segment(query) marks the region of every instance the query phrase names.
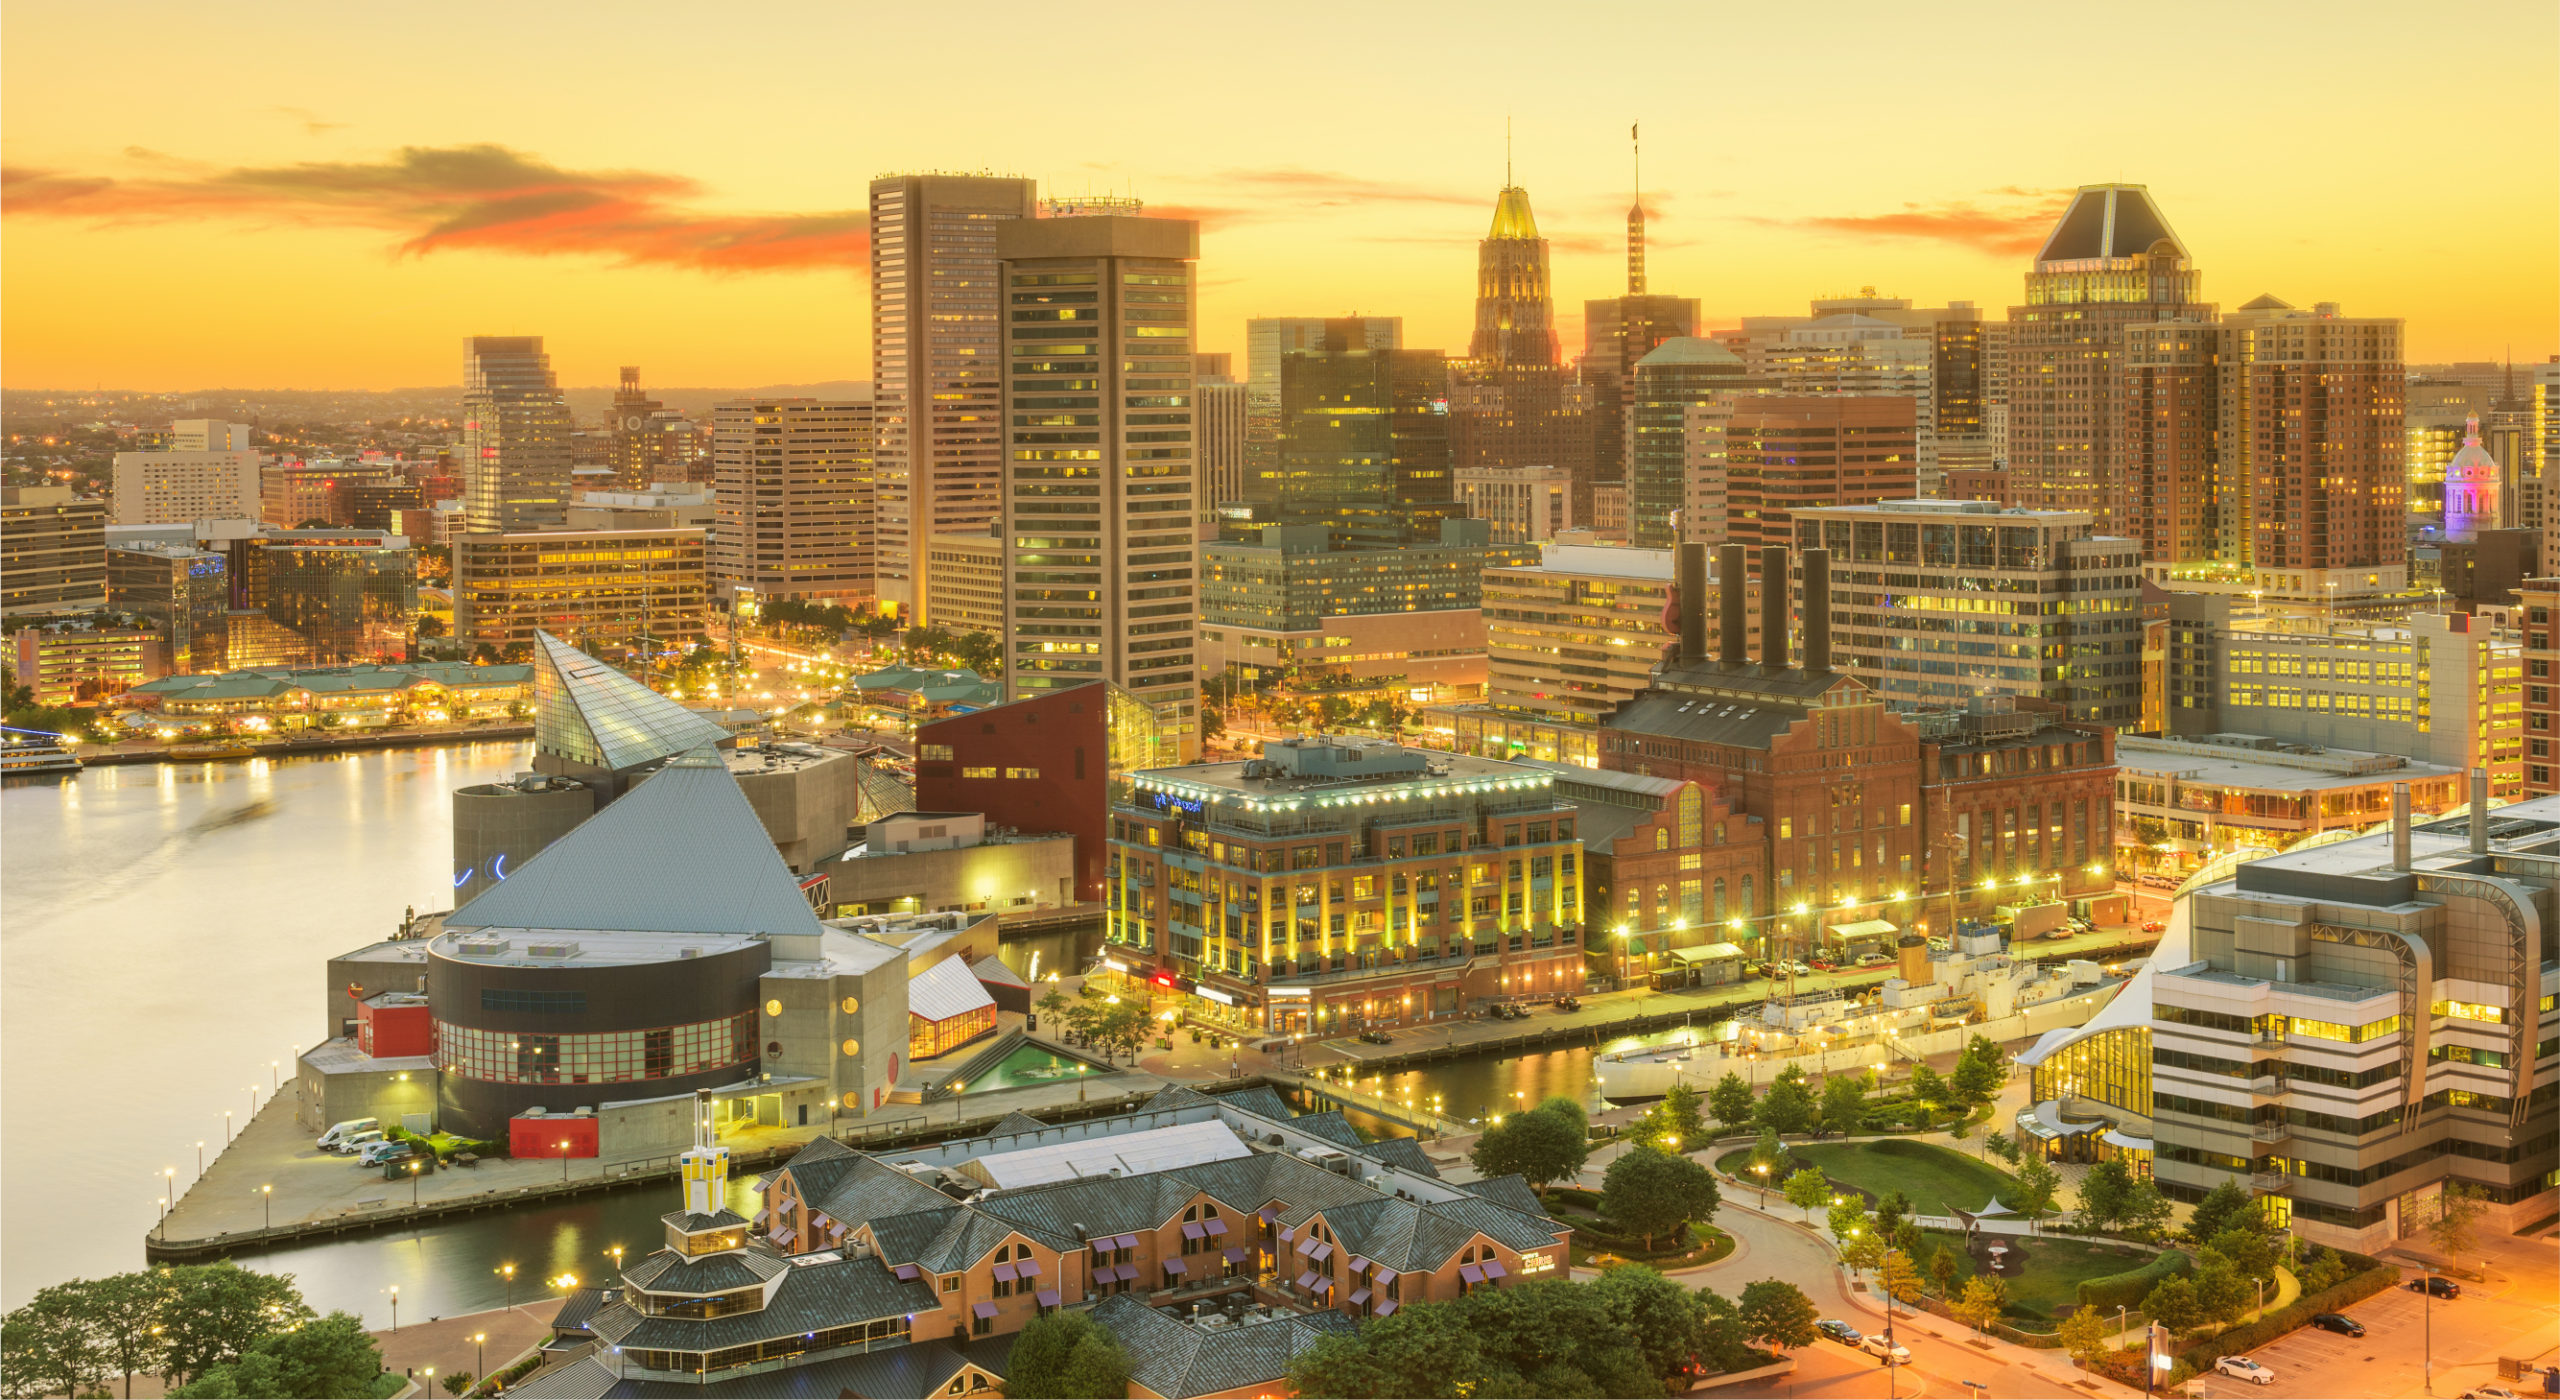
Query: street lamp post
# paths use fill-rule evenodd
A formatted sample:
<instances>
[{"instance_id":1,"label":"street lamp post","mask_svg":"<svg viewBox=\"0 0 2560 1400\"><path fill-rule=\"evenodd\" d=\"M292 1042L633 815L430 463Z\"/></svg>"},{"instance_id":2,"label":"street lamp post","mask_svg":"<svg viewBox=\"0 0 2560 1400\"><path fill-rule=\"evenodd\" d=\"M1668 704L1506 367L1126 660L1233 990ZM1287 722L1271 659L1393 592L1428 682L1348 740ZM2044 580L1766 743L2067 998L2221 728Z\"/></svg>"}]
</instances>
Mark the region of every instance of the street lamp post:
<instances>
[{"instance_id":1,"label":"street lamp post","mask_svg":"<svg viewBox=\"0 0 2560 1400\"><path fill-rule=\"evenodd\" d=\"M413 1195L413 1211L419 1206L419 1185L421 1177L422 1163L412 1161L409 1166L412 1175Z\"/></svg>"},{"instance_id":2,"label":"street lamp post","mask_svg":"<svg viewBox=\"0 0 2560 1400\"><path fill-rule=\"evenodd\" d=\"M1760 1206L1765 1209L1767 1201L1769 1166L1766 1162L1754 1163L1753 1169L1758 1178Z\"/></svg>"},{"instance_id":3,"label":"street lamp post","mask_svg":"<svg viewBox=\"0 0 2560 1400\"><path fill-rule=\"evenodd\" d=\"M174 1210L174 1167L164 1168L164 1184L166 1207L163 1214Z\"/></svg>"},{"instance_id":4,"label":"street lamp post","mask_svg":"<svg viewBox=\"0 0 2560 1400\"><path fill-rule=\"evenodd\" d=\"M397 1313L399 1289L397 1285L393 1285L388 1288L392 1318L391 1330L395 1335L398 1329Z\"/></svg>"},{"instance_id":5,"label":"street lamp post","mask_svg":"<svg viewBox=\"0 0 2560 1400\"><path fill-rule=\"evenodd\" d=\"M517 1266L512 1263L501 1264L495 1272L499 1273L505 1281L506 1289L505 1295L507 1308L512 1309L512 1282Z\"/></svg>"},{"instance_id":6,"label":"street lamp post","mask_svg":"<svg viewBox=\"0 0 2560 1400\"><path fill-rule=\"evenodd\" d=\"M2427 1395L2432 1395L2432 1301L2434 1294L2432 1283L2434 1271L2431 1265L2424 1265L2422 1277L2422 1322L2424 1390Z\"/></svg>"},{"instance_id":7,"label":"street lamp post","mask_svg":"<svg viewBox=\"0 0 2560 1400\"><path fill-rule=\"evenodd\" d=\"M272 1184L261 1185L260 1192L264 1208L265 1228L272 1230Z\"/></svg>"},{"instance_id":8,"label":"street lamp post","mask_svg":"<svg viewBox=\"0 0 2560 1400\"><path fill-rule=\"evenodd\" d=\"M563 1183L567 1184L569 1173L569 1154L570 1144L568 1140L561 1140L559 1144L561 1151L561 1159L563 1163Z\"/></svg>"},{"instance_id":9,"label":"street lamp post","mask_svg":"<svg viewBox=\"0 0 2560 1400\"><path fill-rule=\"evenodd\" d=\"M475 1345L475 1377L480 1385L485 1385L487 1380L485 1365L485 1331L473 1335L472 1339Z\"/></svg>"}]
</instances>

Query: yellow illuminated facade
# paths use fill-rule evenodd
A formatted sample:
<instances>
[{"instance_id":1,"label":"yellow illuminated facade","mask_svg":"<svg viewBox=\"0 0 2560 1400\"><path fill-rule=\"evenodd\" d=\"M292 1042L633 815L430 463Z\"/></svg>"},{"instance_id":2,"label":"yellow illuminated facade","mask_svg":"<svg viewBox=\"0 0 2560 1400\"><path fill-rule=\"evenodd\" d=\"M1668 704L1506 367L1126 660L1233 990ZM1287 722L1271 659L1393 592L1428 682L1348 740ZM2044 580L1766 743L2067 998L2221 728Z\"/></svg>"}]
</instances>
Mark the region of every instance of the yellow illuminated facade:
<instances>
[{"instance_id":1,"label":"yellow illuminated facade","mask_svg":"<svg viewBox=\"0 0 2560 1400\"><path fill-rule=\"evenodd\" d=\"M455 636L467 653L485 645L502 653L512 644L531 645L537 628L574 642L618 650L683 651L705 640L707 585L705 533L699 529L553 532L458 535L453 546Z\"/></svg>"}]
</instances>

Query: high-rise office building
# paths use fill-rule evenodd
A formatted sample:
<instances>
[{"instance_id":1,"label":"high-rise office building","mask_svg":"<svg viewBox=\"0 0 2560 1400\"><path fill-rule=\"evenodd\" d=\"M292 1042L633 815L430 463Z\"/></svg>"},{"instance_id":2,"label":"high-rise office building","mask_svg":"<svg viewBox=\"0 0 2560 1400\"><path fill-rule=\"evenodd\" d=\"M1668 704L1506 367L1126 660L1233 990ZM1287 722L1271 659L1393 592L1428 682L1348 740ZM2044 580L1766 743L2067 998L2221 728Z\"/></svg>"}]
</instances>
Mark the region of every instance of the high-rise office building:
<instances>
[{"instance_id":1,"label":"high-rise office building","mask_svg":"<svg viewBox=\"0 0 2560 1400\"><path fill-rule=\"evenodd\" d=\"M173 421L166 450L183 453L232 452L249 450L253 446L254 430L253 425L210 419L188 419Z\"/></svg>"},{"instance_id":2,"label":"high-rise office building","mask_svg":"<svg viewBox=\"0 0 2560 1400\"><path fill-rule=\"evenodd\" d=\"M1402 348L1401 317L1355 316L1341 318L1307 317L1255 317L1246 322L1247 437L1245 467L1248 479L1268 472L1276 459L1281 400L1282 360L1292 352L1322 349L1329 325L1341 321L1357 322L1359 349L1386 350ZM1212 497L1211 505L1223 504L1226 498Z\"/></svg>"},{"instance_id":3,"label":"high-rise office building","mask_svg":"<svg viewBox=\"0 0 2560 1400\"><path fill-rule=\"evenodd\" d=\"M2138 719L2142 698L2139 552L2134 540L2095 535L2086 513L2009 510L1990 502L1915 499L1797 510L1792 517L1799 551L1826 547L1832 564L1830 619L1833 663L1864 681L1880 699L1902 704L1959 705L1976 695L2002 694L2053 703L2073 720L2129 727Z\"/></svg>"},{"instance_id":4,"label":"high-rise office building","mask_svg":"<svg viewBox=\"0 0 2560 1400\"><path fill-rule=\"evenodd\" d=\"M1507 183L1499 193L1490 229L1480 244L1474 328L1468 356L1480 365L1500 367L1551 366L1558 362L1559 346L1552 322L1552 295L1547 241L1539 233L1525 188Z\"/></svg>"},{"instance_id":5,"label":"high-rise office building","mask_svg":"<svg viewBox=\"0 0 2560 1400\"><path fill-rule=\"evenodd\" d=\"M246 443L248 426L195 421L199 430L191 435L181 431L172 436L193 441L241 442L241 447L183 448L150 452L117 452L114 459L112 482L113 524L122 525L181 524L208 518L256 518L260 502L260 455Z\"/></svg>"},{"instance_id":6,"label":"high-rise office building","mask_svg":"<svg viewBox=\"0 0 2560 1400\"><path fill-rule=\"evenodd\" d=\"M1336 548L1391 546L1408 540L1437 538L1438 521L1456 513L1446 415L1440 409L1447 378L1446 360L1437 350L1371 350L1360 344L1360 322L1334 321L1318 348L1291 352L1283 358L1280 417L1271 469L1247 482L1244 496L1257 521L1325 525Z\"/></svg>"},{"instance_id":7,"label":"high-rise office building","mask_svg":"<svg viewBox=\"0 0 2560 1400\"><path fill-rule=\"evenodd\" d=\"M1571 482L1561 470L1550 467L1480 468L1455 473L1456 496L1468 517L1489 523L1493 543L1517 544L1542 542L1577 524L1570 510Z\"/></svg>"},{"instance_id":8,"label":"high-rise office building","mask_svg":"<svg viewBox=\"0 0 2560 1400\"><path fill-rule=\"evenodd\" d=\"M536 631L548 631L603 656L688 650L706 638L707 585L704 532L696 527L655 530L550 531L506 534L467 533L452 542L454 637L468 655L484 644L503 655L509 647L532 648Z\"/></svg>"},{"instance_id":9,"label":"high-rise office building","mask_svg":"<svg viewBox=\"0 0 2560 1400\"><path fill-rule=\"evenodd\" d=\"M90 612L106 606L105 541L108 507L105 501L77 498L70 487L13 486L0 489L0 619Z\"/></svg>"},{"instance_id":10,"label":"high-rise office building","mask_svg":"<svg viewBox=\"0 0 2560 1400\"><path fill-rule=\"evenodd\" d=\"M1215 355L1194 354L1195 417L1199 452L1198 464L1202 491L1200 502L1204 521L1212 516L1217 506L1243 499L1247 477L1247 455L1249 386L1229 372L1233 356L1223 353Z\"/></svg>"},{"instance_id":11,"label":"high-rise office building","mask_svg":"<svg viewBox=\"0 0 2560 1400\"><path fill-rule=\"evenodd\" d=\"M1166 717L1186 758L1198 748L1198 572L1196 451L1191 389L1196 222L1140 217L1114 206L1110 212L997 223L995 243L1003 289L1001 411L1009 418L1001 521L1006 551L1006 678L1009 697L1023 698L1103 678L1120 685Z\"/></svg>"},{"instance_id":12,"label":"high-rise office building","mask_svg":"<svg viewBox=\"0 0 2560 1400\"><path fill-rule=\"evenodd\" d=\"M262 466L257 518L275 530L350 525L353 502L348 493L357 486L385 487L402 483L399 464L391 458L369 455L350 458L268 461Z\"/></svg>"},{"instance_id":13,"label":"high-rise office building","mask_svg":"<svg viewBox=\"0 0 2560 1400\"><path fill-rule=\"evenodd\" d=\"M996 228L1035 216L1036 187L1028 178L903 173L877 178L870 184L872 343L874 375L877 589L881 604L924 620L930 597L922 576L933 536L980 531L999 514L1005 448L1001 417Z\"/></svg>"},{"instance_id":14,"label":"high-rise office building","mask_svg":"<svg viewBox=\"0 0 2560 1400\"><path fill-rule=\"evenodd\" d=\"M648 489L653 483L685 479L680 473L687 464L673 460L679 439L662 430L665 406L642 390L639 366L622 366L614 398L608 410L606 460L622 490L639 491Z\"/></svg>"},{"instance_id":15,"label":"high-rise office building","mask_svg":"<svg viewBox=\"0 0 2560 1400\"><path fill-rule=\"evenodd\" d=\"M1665 340L1634 364L1627 396L1628 439L1626 479L1629 505L1629 542L1639 548L1666 549L1682 538L1675 519L1685 508L1690 491L1693 425L1710 434L1719 430L1712 419L1693 422L1691 410L1731 400L1746 387L1741 358L1711 339L1683 336Z\"/></svg>"},{"instance_id":16,"label":"high-rise office building","mask_svg":"<svg viewBox=\"0 0 2560 1400\"><path fill-rule=\"evenodd\" d=\"M1969 301L1955 301L1940 307L1914 307L1909 298L1879 296L1871 286L1855 295L1817 298L1810 305L1816 319L1848 314L1900 327L1902 338L1922 343L1928 360L1927 401L1915 418L1922 425L1920 471L1924 495L1937 496L1944 470L1984 470L2005 454L1992 429L1994 404L2005 404L2005 325L1985 320L1982 310Z\"/></svg>"},{"instance_id":17,"label":"high-rise office building","mask_svg":"<svg viewBox=\"0 0 2560 1400\"><path fill-rule=\"evenodd\" d=\"M140 617L159 634L172 675L225 670L227 654L226 619L230 607L228 560L224 553L166 541L154 540L112 545L106 551L108 606Z\"/></svg>"},{"instance_id":18,"label":"high-rise office building","mask_svg":"<svg viewBox=\"0 0 2560 1400\"><path fill-rule=\"evenodd\" d=\"M467 337L463 394L463 467L465 508L472 531L507 532L556 528L563 521L570 494L573 453L571 416L540 337Z\"/></svg>"},{"instance_id":19,"label":"high-rise office building","mask_svg":"<svg viewBox=\"0 0 2560 1400\"><path fill-rule=\"evenodd\" d=\"M1628 480L1633 425L1631 388L1638 364L1669 340L1697 335L1700 305L1696 299L1650 294L1647 287L1645 217L1640 195L1627 214L1627 281L1624 296L1585 301L1584 347L1580 367L1582 378L1592 389L1593 479L1602 483Z\"/></svg>"},{"instance_id":20,"label":"high-rise office building","mask_svg":"<svg viewBox=\"0 0 2560 1400\"><path fill-rule=\"evenodd\" d=\"M1740 401L1725 430L1727 543L1781 546L1793 540L1792 512L1806 507L1856 505L1911 498L1916 494L1914 403L1908 397L1809 396L1764 396Z\"/></svg>"},{"instance_id":21,"label":"high-rise office building","mask_svg":"<svg viewBox=\"0 0 2560 1400\"><path fill-rule=\"evenodd\" d=\"M2120 443L2122 417L2113 371L2128 328L2153 323L2211 319L2214 309L2200 301L2200 274L2142 185L2082 186L2046 239L2026 279L2025 304L2009 308L2007 437L2013 501L2026 508L2088 512L2101 533L2134 535L2132 489Z\"/></svg>"},{"instance_id":22,"label":"high-rise office building","mask_svg":"<svg viewBox=\"0 0 2560 1400\"><path fill-rule=\"evenodd\" d=\"M1560 363L1553 313L1547 242L1539 233L1525 189L1508 183L1500 192L1488 235L1480 241L1475 320L1467 362L1452 367L1449 401L1453 463L1465 469L1556 465L1568 471L1574 483L1574 509L1578 518L1594 518L1592 391Z\"/></svg>"},{"instance_id":23,"label":"high-rise office building","mask_svg":"<svg viewBox=\"0 0 2560 1400\"><path fill-rule=\"evenodd\" d=\"M728 400L713 408L715 526L711 543L710 574L714 591L725 598L749 588L760 596L852 605L873 598L875 557L873 510L874 405L867 401L783 398Z\"/></svg>"},{"instance_id":24,"label":"high-rise office building","mask_svg":"<svg viewBox=\"0 0 2560 1400\"><path fill-rule=\"evenodd\" d=\"M408 660L409 631L417 612L414 553L404 536L312 531L276 534L258 540L264 568L264 606L266 619L303 637L312 664Z\"/></svg>"}]
</instances>

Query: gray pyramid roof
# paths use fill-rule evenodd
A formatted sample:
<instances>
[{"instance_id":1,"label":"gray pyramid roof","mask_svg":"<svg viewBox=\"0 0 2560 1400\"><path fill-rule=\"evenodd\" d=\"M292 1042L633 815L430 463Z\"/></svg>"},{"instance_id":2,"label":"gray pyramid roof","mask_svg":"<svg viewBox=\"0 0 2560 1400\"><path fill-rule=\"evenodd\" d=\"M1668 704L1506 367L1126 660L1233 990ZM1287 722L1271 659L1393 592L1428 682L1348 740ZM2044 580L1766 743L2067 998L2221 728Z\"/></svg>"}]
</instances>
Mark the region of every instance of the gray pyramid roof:
<instances>
[{"instance_id":1,"label":"gray pyramid roof","mask_svg":"<svg viewBox=\"0 0 2560 1400\"><path fill-rule=\"evenodd\" d=\"M2080 187L2041 249L2037 261L2044 262L2141 256L2160 240L2167 240L2182 257L2187 252L2149 196L2146 188L2139 185L2111 184Z\"/></svg>"},{"instance_id":2,"label":"gray pyramid roof","mask_svg":"<svg viewBox=\"0 0 2560 1400\"><path fill-rule=\"evenodd\" d=\"M718 755L704 748L672 760L624 797L564 835L526 865L447 916L448 929L503 928L705 934L823 934L821 926L738 785Z\"/></svg>"},{"instance_id":3,"label":"gray pyramid roof","mask_svg":"<svg viewBox=\"0 0 2560 1400\"><path fill-rule=\"evenodd\" d=\"M545 632L536 631L534 675L537 747L595 767L619 771L708 745L717 745L731 737L722 727Z\"/></svg>"}]
</instances>

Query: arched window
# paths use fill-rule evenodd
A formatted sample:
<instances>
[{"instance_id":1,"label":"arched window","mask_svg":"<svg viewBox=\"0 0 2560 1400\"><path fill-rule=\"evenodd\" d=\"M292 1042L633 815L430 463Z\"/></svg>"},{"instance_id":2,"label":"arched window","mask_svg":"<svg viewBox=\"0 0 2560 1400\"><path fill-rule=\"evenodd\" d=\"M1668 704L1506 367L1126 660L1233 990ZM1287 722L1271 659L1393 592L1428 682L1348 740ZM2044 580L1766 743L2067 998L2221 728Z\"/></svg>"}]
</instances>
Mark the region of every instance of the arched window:
<instances>
[{"instance_id":1,"label":"arched window","mask_svg":"<svg viewBox=\"0 0 2560 1400\"><path fill-rule=\"evenodd\" d=\"M1720 921L1727 917L1727 883L1723 877L1718 877L1713 881L1712 902L1712 917Z\"/></svg>"},{"instance_id":2,"label":"arched window","mask_svg":"<svg viewBox=\"0 0 2560 1400\"><path fill-rule=\"evenodd\" d=\"M1740 889L1740 914L1745 917L1753 917L1757 915L1757 908L1755 894L1755 876L1748 874L1741 876Z\"/></svg>"},{"instance_id":3,"label":"arched window","mask_svg":"<svg viewBox=\"0 0 2560 1400\"><path fill-rule=\"evenodd\" d=\"M1670 832L1667 827L1657 826L1654 832L1656 850L1668 849L1670 841Z\"/></svg>"}]
</instances>

